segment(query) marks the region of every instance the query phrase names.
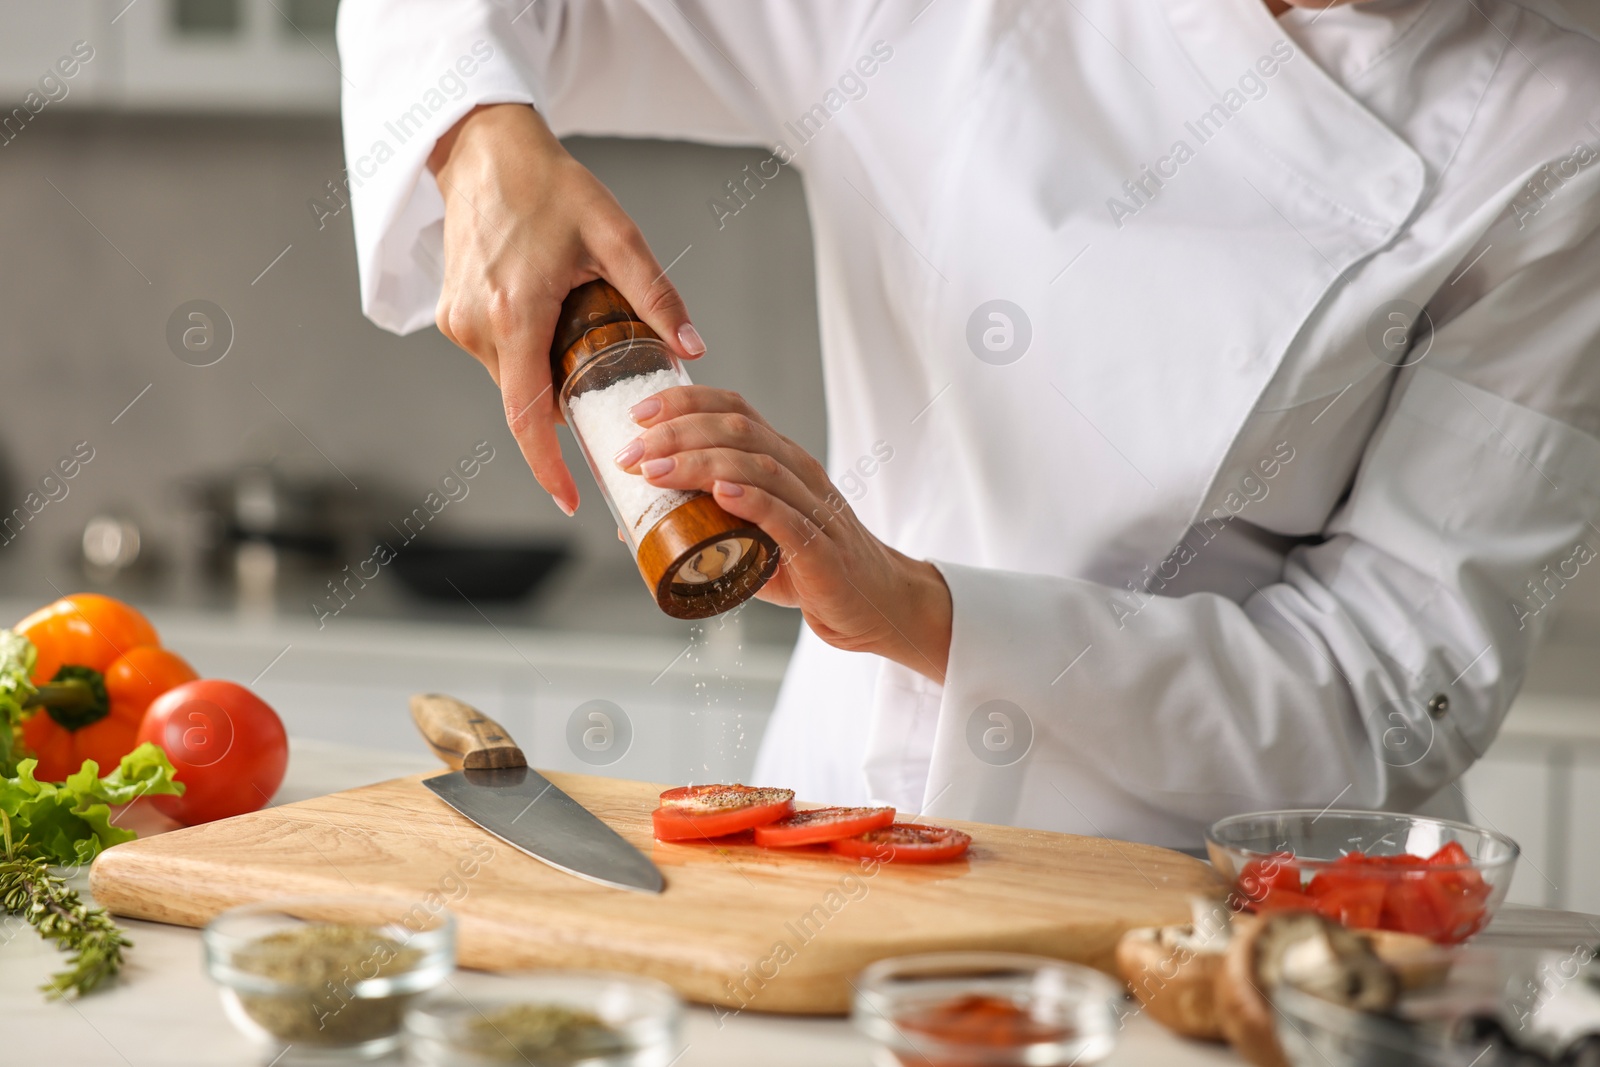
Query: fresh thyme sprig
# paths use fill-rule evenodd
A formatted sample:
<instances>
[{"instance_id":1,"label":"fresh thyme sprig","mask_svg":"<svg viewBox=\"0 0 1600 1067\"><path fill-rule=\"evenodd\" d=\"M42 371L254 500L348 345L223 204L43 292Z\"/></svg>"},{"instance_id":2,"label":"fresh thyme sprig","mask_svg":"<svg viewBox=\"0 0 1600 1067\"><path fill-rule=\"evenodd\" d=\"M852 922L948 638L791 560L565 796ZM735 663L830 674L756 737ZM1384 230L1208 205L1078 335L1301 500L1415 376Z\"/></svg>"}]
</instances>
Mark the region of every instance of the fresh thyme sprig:
<instances>
[{"instance_id":1,"label":"fresh thyme sprig","mask_svg":"<svg viewBox=\"0 0 1600 1067\"><path fill-rule=\"evenodd\" d=\"M71 953L69 968L52 976L42 989L50 999L72 998L86 994L117 973L123 963L122 950L132 944L101 908L88 907L60 877L51 873L47 859L27 854L27 840L13 842L9 815L0 808L0 835L3 839L4 853L0 855L0 904L8 914L22 917L45 939L55 941L62 950Z\"/></svg>"}]
</instances>

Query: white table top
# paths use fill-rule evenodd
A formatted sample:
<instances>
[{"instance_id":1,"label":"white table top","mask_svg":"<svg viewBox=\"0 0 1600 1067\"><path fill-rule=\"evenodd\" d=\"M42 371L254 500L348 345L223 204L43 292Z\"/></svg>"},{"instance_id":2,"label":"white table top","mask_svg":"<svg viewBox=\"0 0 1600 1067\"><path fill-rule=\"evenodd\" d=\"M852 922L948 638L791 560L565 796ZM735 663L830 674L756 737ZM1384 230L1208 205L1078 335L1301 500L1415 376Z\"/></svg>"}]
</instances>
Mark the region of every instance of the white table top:
<instances>
[{"instance_id":1,"label":"white table top","mask_svg":"<svg viewBox=\"0 0 1600 1067\"><path fill-rule=\"evenodd\" d=\"M218 1067L259 1063L254 1050L225 1018L216 989L202 972L198 931L142 921L122 921L135 943L120 981L75 1003L46 1003L36 987L61 966L63 956L15 919L0 926L0 1060L8 1064L55 1063L86 1067ZM708 1008L689 1011L684 1050L674 1066L848 1067L871 1064L871 1048L844 1019L817 1019L745 1014L717 1019ZM294 742L288 778L275 801L280 804L424 770L434 765L416 758L309 742ZM1143 1016L1134 1016L1108 1065L1159 1064L1181 1067L1241 1063L1225 1049L1177 1039ZM1523 945L1539 942L1570 947L1574 938L1600 941L1600 920L1517 908L1506 911L1481 941Z\"/></svg>"}]
</instances>

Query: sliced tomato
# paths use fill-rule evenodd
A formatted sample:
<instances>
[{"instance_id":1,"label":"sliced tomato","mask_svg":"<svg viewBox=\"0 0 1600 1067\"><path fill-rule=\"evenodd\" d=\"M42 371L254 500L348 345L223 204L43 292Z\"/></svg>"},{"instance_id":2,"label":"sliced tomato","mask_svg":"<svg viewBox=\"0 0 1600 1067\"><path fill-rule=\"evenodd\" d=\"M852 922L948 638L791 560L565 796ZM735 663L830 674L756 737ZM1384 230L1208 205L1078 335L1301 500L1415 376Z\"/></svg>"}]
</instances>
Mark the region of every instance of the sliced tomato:
<instances>
[{"instance_id":1,"label":"sliced tomato","mask_svg":"<svg viewBox=\"0 0 1600 1067\"><path fill-rule=\"evenodd\" d=\"M1427 866L1438 869L1430 871L1429 877L1439 887L1443 895L1458 898L1463 902L1478 903L1487 898L1491 889L1484 881L1480 872L1471 866L1472 860L1458 842L1450 842L1438 850L1425 861Z\"/></svg>"},{"instance_id":2,"label":"sliced tomato","mask_svg":"<svg viewBox=\"0 0 1600 1067\"><path fill-rule=\"evenodd\" d=\"M1468 939L1480 931L1487 922L1488 915L1486 909L1478 905L1451 899L1439 899L1437 885L1427 884L1425 888L1435 913L1439 918L1434 940L1442 944L1457 944Z\"/></svg>"},{"instance_id":3,"label":"sliced tomato","mask_svg":"<svg viewBox=\"0 0 1600 1067\"><path fill-rule=\"evenodd\" d=\"M1399 854L1384 856L1366 856L1364 862L1368 865L1400 869L1425 867L1428 862L1425 857L1409 854Z\"/></svg>"},{"instance_id":4,"label":"sliced tomato","mask_svg":"<svg viewBox=\"0 0 1600 1067\"><path fill-rule=\"evenodd\" d=\"M1363 885L1377 885L1380 890L1387 884L1391 877L1379 871L1371 869L1372 865L1367 865L1368 869L1348 864L1341 860L1331 867L1318 871L1304 889L1307 894L1319 898L1330 893L1343 892Z\"/></svg>"},{"instance_id":5,"label":"sliced tomato","mask_svg":"<svg viewBox=\"0 0 1600 1067\"><path fill-rule=\"evenodd\" d=\"M1241 870L1237 883L1240 894L1250 901L1259 901L1272 892L1281 890L1298 893L1302 891L1300 869L1294 864L1295 856L1290 852L1279 852L1261 859L1253 859L1247 862Z\"/></svg>"},{"instance_id":6,"label":"sliced tomato","mask_svg":"<svg viewBox=\"0 0 1600 1067\"><path fill-rule=\"evenodd\" d=\"M1441 933L1441 920L1430 899L1430 893L1425 880L1419 877L1393 880L1387 887L1381 917L1382 928L1419 935L1436 941Z\"/></svg>"},{"instance_id":7,"label":"sliced tomato","mask_svg":"<svg viewBox=\"0 0 1600 1067\"><path fill-rule=\"evenodd\" d=\"M772 848L786 848L818 844L854 836L893 825L896 812L893 807L826 807L795 812L783 819L755 828L754 840L757 845Z\"/></svg>"},{"instance_id":8,"label":"sliced tomato","mask_svg":"<svg viewBox=\"0 0 1600 1067\"><path fill-rule=\"evenodd\" d=\"M670 789L660 795L660 806L652 815L656 839L664 841L703 840L740 832L783 818L793 812L793 790L751 787L740 784L709 784Z\"/></svg>"},{"instance_id":9,"label":"sliced tomato","mask_svg":"<svg viewBox=\"0 0 1600 1067\"><path fill-rule=\"evenodd\" d=\"M1485 903L1493 891L1460 843L1450 842L1428 857L1410 854L1373 855L1353 850L1319 871L1302 890L1270 868L1268 860L1253 861L1242 870L1236 890L1262 911L1295 908L1313 909L1349 927L1387 929L1419 935L1444 944L1461 942L1481 930L1488 918Z\"/></svg>"},{"instance_id":10,"label":"sliced tomato","mask_svg":"<svg viewBox=\"0 0 1600 1067\"><path fill-rule=\"evenodd\" d=\"M1379 880L1369 879L1336 885L1318 892L1318 879L1323 878L1320 874L1309 886L1317 912L1348 927L1358 929L1371 929L1379 927L1386 893L1386 886Z\"/></svg>"},{"instance_id":11,"label":"sliced tomato","mask_svg":"<svg viewBox=\"0 0 1600 1067\"><path fill-rule=\"evenodd\" d=\"M964 854L972 842L970 835L956 829L924 824L894 823L886 827L830 842L830 849L839 854L861 858L869 857L905 863L928 863L952 860Z\"/></svg>"},{"instance_id":12,"label":"sliced tomato","mask_svg":"<svg viewBox=\"0 0 1600 1067\"><path fill-rule=\"evenodd\" d=\"M1281 889L1269 889L1266 894L1254 903L1255 910L1263 912L1286 910L1316 910L1317 900L1308 894L1293 890Z\"/></svg>"},{"instance_id":13,"label":"sliced tomato","mask_svg":"<svg viewBox=\"0 0 1600 1067\"><path fill-rule=\"evenodd\" d=\"M1478 879L1474 884L1461 879L1461 872L1440 871L1431 873L1422 881L1423 893L1438 921L1435 939L1442 943L1450 944L1459 943L1479 932L1487 920L1487 912L1482 903L1488 894L1488 887L1475 872L1468 872Z\"/></svg>"}]
</instances>

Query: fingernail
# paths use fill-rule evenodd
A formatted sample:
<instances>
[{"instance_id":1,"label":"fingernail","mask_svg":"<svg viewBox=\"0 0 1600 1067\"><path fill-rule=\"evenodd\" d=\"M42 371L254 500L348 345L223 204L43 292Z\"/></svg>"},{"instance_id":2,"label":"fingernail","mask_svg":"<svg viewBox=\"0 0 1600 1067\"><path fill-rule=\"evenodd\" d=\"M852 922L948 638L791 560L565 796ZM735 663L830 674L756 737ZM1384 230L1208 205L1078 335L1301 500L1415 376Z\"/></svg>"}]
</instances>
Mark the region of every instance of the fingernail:
<instances>
[{"instance_id":1,"label":"fingernail","mask_svg":"<svg viewBox=\"0 0 1600 1067\"><path fill-rule=\"evenodd\" d=\"M715 492L726 496L735 497L744 495L745 491L744 487L739 484L720 480L715 482L714 487Z\"/></svg>"},{"instance_id":2,"label":"fingernail","mask_svg":"<svg viewBox=\"0 0 1600 1067\"><path fill-rule=\"evenodd\" d=\"M662 403L658 397L649 397L630 408L630 414L634 421L641 422L658 414L662 408Z\"/></svg>"},{"instance_id":3,"label":"fingernail","mask_svg":"<svg viewBox=\"0 0 1600 1067\"><path fill-rule=\"evenodd\" d=\"M618 467L625 470L632 467L641 457L645 448L639 439L634 439L615 454L614 461Z\"/></svg>"},{"instance_id":4,"label":"fingernail","mask_svg":"<svg viewBox=\"0 0 1600 1067\"><path fill-rule=\"evenodd\" d=\"M552 497L560 510L569 518L575 516L575 509L569 506L558 498Z\"/></svg>"},{"instance_id":5,"label":"fingernail","mask_svg":"<svg viewBox=\"0 0 1600 1067\"><path fill-rule=\"evenodd\" d=\"M684 323L678 328L677 336L684 351L693 356L699 356L706 351L705 343L694 326L690 323Z\"/></svg>"},{"instance_id":6,"label":"fingernail","mask_svg":"<svg viewBox=\"0 0 1600 1067\"><path fill-rule=\"evenodd\" d=\"M676 461L674 457L665 457L648 460L639 465L643 475L647 477L655 477L668 473L675 467Z\"/></svg>"}]
</instances>

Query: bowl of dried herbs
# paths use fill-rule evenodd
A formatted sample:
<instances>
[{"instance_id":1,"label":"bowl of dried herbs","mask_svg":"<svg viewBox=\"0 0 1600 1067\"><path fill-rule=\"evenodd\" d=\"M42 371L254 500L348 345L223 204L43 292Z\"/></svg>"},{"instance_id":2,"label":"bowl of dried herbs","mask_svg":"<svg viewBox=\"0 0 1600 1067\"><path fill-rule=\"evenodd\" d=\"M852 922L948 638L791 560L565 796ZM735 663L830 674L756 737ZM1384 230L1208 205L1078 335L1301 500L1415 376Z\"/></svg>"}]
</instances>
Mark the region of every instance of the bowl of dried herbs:
<instances>
[{"instance_id":1,"label":"bowl of dried herbs","mask_svg":"<svg viewBox=\"0 0 1600 1067\"><path fill-rule=\"evenodd\" d=\"M680 1036L683 1008L675 992L660 982L623 975L599 972L549 970L499 974L460 972L448 984L417 1000L407 1011L405 1023L405 1058L410 1067L527 1067L665 1067L683 1052Z\"/></svg>"},{"instance_id":2,"label":"bowl of dried herbs","mask_svg":"<svg viewBox=\"0 0 1600 1067\"><path fill-rule=\"evenodd\" d=\"M242 1031L266 1048L297 1048L301 1054L325 1052L343 1059L382 1056L399 1046L403 1015L414 999L438 985L453 971L455 959L455 922L448 912L402 901L386 902L368 897L302 897L244 906L223 912L203 930L205 967L220 986L227 1014Z\"/></svg>"}]
</instances>

